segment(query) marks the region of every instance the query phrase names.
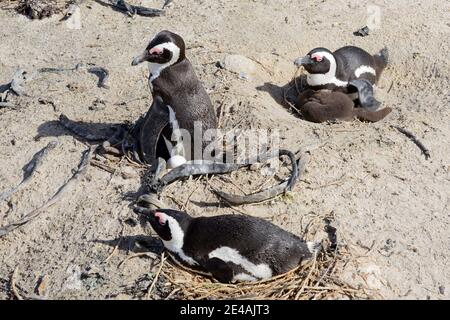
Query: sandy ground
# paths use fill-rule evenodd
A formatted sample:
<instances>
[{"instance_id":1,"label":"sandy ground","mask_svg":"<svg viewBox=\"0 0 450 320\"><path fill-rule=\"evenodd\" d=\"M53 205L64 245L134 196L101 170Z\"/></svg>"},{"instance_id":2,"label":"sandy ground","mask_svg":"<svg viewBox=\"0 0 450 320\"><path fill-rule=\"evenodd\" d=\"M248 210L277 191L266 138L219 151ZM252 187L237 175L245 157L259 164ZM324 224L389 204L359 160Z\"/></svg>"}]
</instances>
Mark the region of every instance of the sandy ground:
<instances>
[{"instance_id":1,"label":"sandy ground","mask_svg":"<svg viewBox=\"0 0 450 320\"><path fill-rule=\"evenodd\" d=\"M71 175L86 147L55 122L61 112L73 119L98 124L132 121L148 109L151 99L146 83L146 67L131 67L131 60L157 31L168 29L181 34L190 48L187 53L217 109L224 107L223 128L276 128L280 131L282 146L295 151L301 147L316 145L321 146L312 151L306 172L289 197L258 205L244 206L241 211L268 219L290 231L302 234L302 218L312 214L335 214L340 238L348 242L356 258L340 276L348 281L362 284L385 298L450 299L450 228L449 193L450 189L449 28L449 2L440 0L424 1L333 1L317 0L301 1L175 0L163 18L137 17L133 19L90 0L81 7L82 29L69 29L58 15L39 21L32 21L10 10L0 10L0 84L7 84L18 66L31 71L41 67L72 67L81 62L107 67L111 73L109 90L96 87L97 78L83 70L46 76L27 85L28 97L12 98L20 107L16 109L0 109L0 190L9 189L21 180L23 167L36 152L53 140L60 141L28 186L0 205L0 226L14 221L49 198ZM114 175L94 167L64 198L33 221L0 239L0 299L12 298L9 279L17 267L16 282L21 292L33 294L42 280L41 293L48 298L65 299L135 298L134 287L152 275L158 267L148 258L136 258L118 266L128 256L144 250L139 244L145 232L129 207L131 195L140 188L139 172L123 161ZM330 124L313 124L299 119L296 114L278 104L280 88L290 81L295 71L292 61L318 45L335 49L351 43L374 53L386 45L390 49L391 61L379 84L378 99L395 110L386 119L373 125L356 121ZM237 212L232 208L220 204L203 179L177 183L167 191L167 201L175 208L186 203L186 210L196 216ZM256 74L247 80L217 67L215 63L231 53L244 55L259 62ZM381 11L380 26L367 37L356 37L351 33L368 22L368 7L376 5ZM427 161L415 145L390 125L399 125L415 133L430 151L431 159ZM263 179L242 172L232 178L248 191L257 188ZM122 241L116 253L105 263L121 235L123 225ZM211 184L232 189L229 183L214 178ZM133 1L137 4L161 6L162 1ZM122 171L135 176L124 180ZM53 101L53 105L40 103L40 99Z\"/></svg>"}]
</instances>

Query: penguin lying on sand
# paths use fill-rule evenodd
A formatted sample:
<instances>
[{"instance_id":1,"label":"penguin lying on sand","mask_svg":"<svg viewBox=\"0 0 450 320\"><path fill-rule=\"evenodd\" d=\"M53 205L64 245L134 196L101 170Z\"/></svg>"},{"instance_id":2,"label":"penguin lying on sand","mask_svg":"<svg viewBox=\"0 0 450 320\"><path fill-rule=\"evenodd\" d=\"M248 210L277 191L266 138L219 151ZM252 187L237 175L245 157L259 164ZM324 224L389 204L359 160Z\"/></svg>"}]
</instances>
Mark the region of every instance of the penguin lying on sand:
<instances>
[{"instance_id":1,"label":"penguin lying on sand","mask_svg":"<svg viewBox=\"0 0 450 320\"><path fill-rule=\"evenodd\" d=\"M351 80L366 79L372 86L378 82L382 72L388 64L388 51L386 48L382 50L376 55L372 55L360 48L352 46L346 46L334 52L324 48L316 48L312 50L304 57L299 58L295 60L294 64L298 66L303 66L308 73L306 80L309 87L314 90L328 89L334 91L340 91L349 94L354 97L354 93L358 93L360 105L365 108L372 111L377 109L380 104L373 96L373 91L367 90L367 86L360 87L356 85L350 86Z\"/></svg>"},{"instance_id":2,"label":"penguin lying on sand","mask_svg":"<svg viewBox=\"0 0 450 320\"><path fill-rule=\"evenodd\" d=\"M154 126L153 118L161 119L166 112L166 119L169 124L160 130L162 136L159 145L167 146L168 152L168 168L176 167L193 158L194 153L194 124L198 123L202 133L209 129L217 129L218 121L210 99L203 86L197 77L191 64L185 55L185 43L181 36L169 31L161 31L152 39L142 54L133 60L132 65L137 65L143 62L148 62L150 71L149 82L153 97L154 103L144 120L146 126ZM145 161L152 164L160 155L156 154L153 144L147 144L143 141L144 148L141 152ZM185 129L190 135L190 142L182 141L179 129ZM201 152L207 145L207 141L197 141ZM152 137L140 137L144 139L152 139ZM162 126L160 121L156 126Z\"/></svg>"},{"instance_id":3,"label":"penguin lying on sand","mask_svg":"<svg viewBox=\"0 0 450 320\"><path fill-rule=\"evenodd\" d=\"M144 215L160 238L174 260L192 271L213 277L219 281L225 283L244 281L255 281L269 278L286 272L298 266L302 260L312 258L320 249L320 244L313 242L305 242L298 237L264 220L250 216L228 215L193 218L185 212L166 209L149 210L138 206L134 211Z\"/></svg>"},{"instance_id":4,"label":"penguin lying on sand","mask_svg":"<svg viewBox=\"0 0 450 320\"><path fill-rule=\"evenodd\" d=\"M301 93L298 98L298 104L305 120L319 123L327 121L340 120L344 120L346 121L353 120L355 117L362 121L372 122L376 122L387 116L392 110L392 109L388 107L374 111L369 111L363 108L355 108L355 104L349 96L341 92L336 91L322 90L316 91L309 89ZM356 84L362 89L366 84L367 88L369 92L371 89L370 83L366 80L352 80L351 84Z\"/></svg>"}]
</instances>

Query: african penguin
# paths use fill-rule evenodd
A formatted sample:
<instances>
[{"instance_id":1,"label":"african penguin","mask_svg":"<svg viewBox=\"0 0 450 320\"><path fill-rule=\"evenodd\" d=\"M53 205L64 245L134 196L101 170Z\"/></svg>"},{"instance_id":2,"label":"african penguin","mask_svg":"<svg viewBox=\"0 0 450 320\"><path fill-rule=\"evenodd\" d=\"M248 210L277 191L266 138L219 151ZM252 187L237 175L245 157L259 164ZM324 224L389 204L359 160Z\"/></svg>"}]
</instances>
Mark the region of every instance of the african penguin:
<instances>
[{"instance_id":1,"label":"african penguin","mask_svg":"<svg viewBox=\"0 0 450 320\"><path fill-rule=\"evenodd\" d=\"M201 274L213 277L221 282L228 283L242 281L253 281L270 278L276 275L282 274L298 266L302 260L312 258L320 249L320 244L316 242L305 242L298 237L264 220L250 216L232 215L226 215L194 218L185 212L167 209L150 210L142 207L138 207L134 210L145 217L160 238L173 259L184 267Z\"/></svg>"},{"instance_id":2,"label":"african penguin","mask_svg":"<svg viewBox=\"0 0 450 320\"><path fill-rule=\"evenodd\" d=\"M191 64L185 54L185 43L181 36L169 31L161 31L152 39L142 54L133 60L132 65L137 65L143 62L148 62L149 68L149 82L153 97L160 97L169 110L169 125L162 134L169 153L168 166L173 168L199 156L209 142L201 138L201 142L194 134L195 125L203 135L207 129L217 129L217 117L211 101L202 84L197 77ZM189 141L184 141L181 137L183 128L190 134Z\"/></svg>"},{"instance_id":3,"label":"african penguin","mask_svg":"<svg viewBox=\"0 0 450 320\"><path fill-rule=\"evenodd\" d=\"M376 55L372 55L360 48L352 46L346 46L333 52L325 48L316 48L312 50L304 57L298 58L293 63L298 66L303 66L308 73L306 80L309 87L314 90L326 89L336 91L340 91L349 94L355 101L357 97L356 92L358 92L359 98L363 97L360 101L361 106L373 110L378 108L379 104L374 98L367 100L367 92L361 92L360 88L356 86L350 87L349 85L352 80L365 79L370 82L372 86L377 83L388 62L388 51L386 48L382 50Z\"/></svg>"}]
</instances>

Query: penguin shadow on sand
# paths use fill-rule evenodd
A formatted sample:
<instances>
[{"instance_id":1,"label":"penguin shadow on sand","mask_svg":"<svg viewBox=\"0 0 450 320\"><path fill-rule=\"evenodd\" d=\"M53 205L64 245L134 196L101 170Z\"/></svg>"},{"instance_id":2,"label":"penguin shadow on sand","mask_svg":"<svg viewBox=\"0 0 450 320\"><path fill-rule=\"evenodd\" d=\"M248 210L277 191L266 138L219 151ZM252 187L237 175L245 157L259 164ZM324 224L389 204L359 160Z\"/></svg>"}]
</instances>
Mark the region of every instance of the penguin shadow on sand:
<instances>
[{"instance_id":1,"label":"penguin shadow on sand","mask_svg":"<svg viewBox=\"0 0 450 320\"><path fill-rule=\"evenodd\" d=\"M296 106L299 92L300 94L304 89L304 83L306 83L306 76L302 75L295 80L291 80L290 82L283 86L279 86L269 82L265 82L262 86L256 87L256 90L268 93L277 103L288 110L292 110L292 106ZM304 119L302 114L299 112L295 113L302 119Z\"/></svg>"},{"instance_id":2,"label":"penguin shadow on sand","mask_svg":"<svg viewBox=\"0 0 450 320\"><path fill-rule=\"evenodd\" d=\"M306 75L301 76L282 87L268 83L256 88L259 91L263 91L269 93L276 102L285 108L290 110L294 109L299 117L304 120L317 123L343 121L351 121L356 118L364 122L376 122L382 120L393 110L389 107L381 108L375 111L368 110L360 106L351 99L347 94L336 91L321 90L315 91L308 88L306 84ZM367 96L372 97L373 93L371 85L365 80L355 80L354 85L358 87L358 92L368 92ZM378 102L375 102L378 108Z\"/></svg>"},{"instance_id":3,"label":"penguin shadow on sand","mask_svg":"<svg viewBox=\"0 0 450 320\"><path fill-rule=\"evenodd\" d=\"M103 239L96 239L92 242L109 246L113 248L117 247L118 250L129 252L132 252L136 254L143 253L147 253L154 254L159 257L164 250L164 246L159 237L153 237L146 234L144 235L122 236L118 238L109 240Z\"/></svg>"},{"instance_id":4,"label":"penguin shadow on sand","mask_svg":"<svg viewBox=\"0 0 450 320\"><path fill-rule=\"evenodd\" d=\"M46 137L50 137L71 136L75 139L84 143L93 144L96 142L106 141L112 137L121 130L127 126L123 123L99 123L78 121L72 120L63 115L61 115L59 120L48 121L40 125L37 130L37 135L35 136L35 140ZM69 130L66 126L70 126L74 130Z\"/></svg>"}]
</instances>

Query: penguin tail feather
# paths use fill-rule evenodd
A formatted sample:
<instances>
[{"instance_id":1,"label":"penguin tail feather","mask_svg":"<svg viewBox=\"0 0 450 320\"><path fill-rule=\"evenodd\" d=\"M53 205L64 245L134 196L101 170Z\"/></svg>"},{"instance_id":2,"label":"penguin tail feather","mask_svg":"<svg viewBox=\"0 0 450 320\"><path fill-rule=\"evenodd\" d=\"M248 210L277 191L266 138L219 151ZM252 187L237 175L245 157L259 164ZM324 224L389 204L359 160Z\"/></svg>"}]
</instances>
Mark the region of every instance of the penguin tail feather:
<instances>
[{"instance_id":1,"label":"penguin tail feather","mask_svg":"<svg viewBox=\"0 0 450 320\"><path fill-rule=\"evenodd\" d=\"M392 109L389 107L388 107L375 111L369 111L362 108L355 108L353 113L360 121L371 122L376 122L381 120L391 113Z\"/></svg>"},{"instance_id":2,"label":"penguin tail feather","mask_svg":"<svg viewBox=\"0 0 450 320\"><path fill-rule=\"evenodd\" d=\"M320 252L322 248L322 244L321 241L311 241L306 243L309 251L312 255L316 255Z\"/></svg>"},{"instance_id":3,"label":"penguin tail feather","mask_svg":"<svg viewBox=\"0 0 450 320\"><path fill-rule=\"evenodd\" d=\"M374 56L376 63L377 64L379 69L381 70L385 68L388 65L389 61L389 51L387 47L385 47L378 53Z\"/></svg>"}]
</instances>

